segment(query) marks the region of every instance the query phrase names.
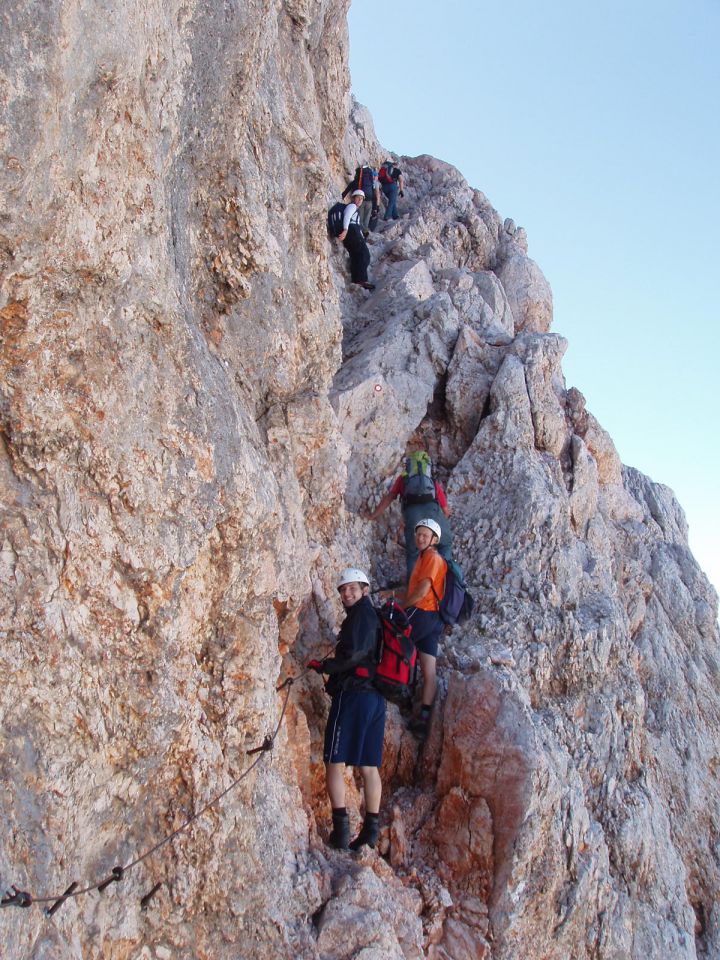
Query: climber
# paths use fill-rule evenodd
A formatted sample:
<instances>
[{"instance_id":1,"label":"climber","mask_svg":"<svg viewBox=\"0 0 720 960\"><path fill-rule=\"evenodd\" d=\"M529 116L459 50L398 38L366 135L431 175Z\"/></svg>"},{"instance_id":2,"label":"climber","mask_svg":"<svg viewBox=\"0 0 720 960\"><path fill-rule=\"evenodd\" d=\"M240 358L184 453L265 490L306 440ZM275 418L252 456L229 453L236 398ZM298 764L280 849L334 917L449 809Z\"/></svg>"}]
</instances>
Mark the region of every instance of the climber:
<instances>
[{"instance_id":1,"label":"climber","mask_svg":"<svg viewBox=\"0 0 720 960\"><path fill-rule=\"evenodd\" d=\"M444 624L438 611L444 592L447 564L437 551L436 546L440 539L441 532L439 524L431 518L423 517L415 524L414 533L418 554L406 591L395 599L405 608L412 630L411 635L419 654L423 683L420 715L409 722L411 731L422 741L426 738L437 687L436 668L439 640ZM380 591L381 598L389 595L391 591Z\"/></svg>"},{"instance_id":2,"label":"climber","mask_svg":"<svg viewBox=\"0 0 720 960\"><path fill-rule=\"evenodd\" d=\"M369 235L369 224L373 215L377 215L380 199L380 190L376 171L368 165L364 164L356 168L354 176L341 195L343 199L353 190L362 190L365 199L359 210L358 218L365 237Z\"/></svg>"},{"instance_id":3,"label":"climber","mask_svg":"<svg viewBox=\"0 0 720 960\"><path fill-rule=\"evenodd\" d=\"M450 517L451 511L441 484L432 478L432 464L427 453L423 451L416 451L406 458L404 471L395 480L390 490L383 496L375 510L367 515L368 519L374 520L382 514L396 498L401 497L405 532L407 578L411 575L418 553L415 543L415 524L421 516L427 516L432 518L440 525L441 535L437 550L444 558L450 559L452 551L452 532L446 518Z\"/></svg>"},{"instance_id":4,"label":"climber","mask_svg":"<svg viewBox=\"0 0 720 960\"><path fill-rule=\"evenodd\" d=\"M398 216L396 203L398 195L404 198L404 180L402 172L399 167L395 166L392 160L388 159L381 165L378 176L379 182L383 192L387 200L387 204L384 217L385 222L391 219L398 220Z\"/></svg>"},{"instance_id":5,"label":"climber","mask_svg":"<svg viewBox=\"0 0 720 960\"><path fill-rule=\"evenodd\" d=\"M351 276L352 282L371 291L375 289L375 285L368 281L367 269L370 262L370 253L358 220L359 210L362 206L365 198L363 190L355 189L352 194L352 201L346 205L343 217L342 230L338 237L343 243L349 255Z\"/></svg>"},{"instance_id":6,"label":"climber","mask_svg":"<svg viewBox=\"0 0 720 960\"><path fill-rule=\"evenodd\" d=\"M379 770L382 761L385 721L385 698L372 685L372 668L375 662L379 621L369 596L369 580L364 572L356 568L346 568L339 576L337 587L347 615L340 628L334 656L308 662L308 668L330 675L325 688L332 698L324 739L324 759L326 766L326 785L332 808L333 827L328 842L334 848L356 850L366 844L373 848L377 841L379 829L379 812L382 787ZM349 819L345 804L345 766L359 766L364 786L365 818L359 835L350 843Z\"/></svg>"}]
</instances>

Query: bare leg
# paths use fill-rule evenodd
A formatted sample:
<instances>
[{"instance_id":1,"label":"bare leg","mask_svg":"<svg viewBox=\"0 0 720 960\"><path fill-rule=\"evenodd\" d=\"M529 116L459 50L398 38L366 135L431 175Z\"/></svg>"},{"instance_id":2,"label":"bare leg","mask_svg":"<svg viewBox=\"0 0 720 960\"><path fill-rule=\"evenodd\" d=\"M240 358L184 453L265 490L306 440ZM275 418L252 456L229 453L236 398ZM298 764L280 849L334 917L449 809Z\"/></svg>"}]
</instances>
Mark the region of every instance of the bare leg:
<instances>
[{"instance_id":1,"label":"bare leg","mask_svg":"<svg viewBox=\"0 0 720 960\"><path fill-rule=\"evenodd\" d=\"M432 655L421 652L419 654L423 677L422 706L431 706L434 700L437 688L436 671L436 658Z\"/></svg>"},{"instance_id":2,"label":"bare leg","mask_svg":"<svg viewBox=\"0 0 720 960\"><path fill-rule=\"evenodd\" d=\"M345 771L346 767L344 763L326 763L326 785L332 808L336 809L345 807Z\"/></svg>"},{"instance_id":3,"label":"bare leg","mask_svg":"<svg viewBox=\"0 0 720 960\"><path fill-rule=\"evenodd\" d=\"M382 785L378 767L361 766L360 769L364 784L365 812L377 814L379 812L382 789Z\"/></svg>"}]
</instances>

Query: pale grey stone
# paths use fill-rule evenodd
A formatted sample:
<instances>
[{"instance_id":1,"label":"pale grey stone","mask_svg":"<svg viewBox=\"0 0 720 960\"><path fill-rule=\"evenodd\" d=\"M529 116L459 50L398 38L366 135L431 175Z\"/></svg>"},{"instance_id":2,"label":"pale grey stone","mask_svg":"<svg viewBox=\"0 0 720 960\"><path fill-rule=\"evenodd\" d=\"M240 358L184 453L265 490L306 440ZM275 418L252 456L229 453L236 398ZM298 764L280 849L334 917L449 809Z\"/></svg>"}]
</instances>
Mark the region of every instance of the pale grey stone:
<instances>
[{"instance_id":1,"label":"pale grey stone","mask_svg":"<svg viewBox=\"0 0 720 960\"><path fill-rule=\"evenodd\" d=\"M12 1L3 9L0 283L0 482L3 516L0 562L2 769L6 822L0 849L1 886L61 893L71 878L95 881L151 845L233 782L280 719L279 680L297 676L272 754L185 834L107 893L66 904L50 927L38 909L2 911L7 956L90 956L100 942L108 956L212 956L215 960L344 957L638 960L718 956L720 661L716 595L688 549L686 518L669 489L622 465L613 441L562 377L563 338L551 332L552 296L540 269L527 256L527 237L451 166L428 156L397 158L408 180L399 219L371 237L373 294L349 285L345 250L325 236L325 213L359 163L384 160L368 111L350 99L344 2L295 0L239 5L87 3L81 7ZM455 551L477 603L476 617L443 636L432 730L421 756L395 706L387 711L381 851L352 856L325 850L329 814L321 755L327 699L317 675L302 676L308 659L329 653L342 614L335 586L336 571L350 563L367 569L375 587L404 578L404 553L398 506L373 525L366 517L417 446L430 450L452 506ZM157 870L169 883L146 915L138 905ZM348 776L347 803L355 828L362 818L362 793Z\"/></svg>"}]
</instances>

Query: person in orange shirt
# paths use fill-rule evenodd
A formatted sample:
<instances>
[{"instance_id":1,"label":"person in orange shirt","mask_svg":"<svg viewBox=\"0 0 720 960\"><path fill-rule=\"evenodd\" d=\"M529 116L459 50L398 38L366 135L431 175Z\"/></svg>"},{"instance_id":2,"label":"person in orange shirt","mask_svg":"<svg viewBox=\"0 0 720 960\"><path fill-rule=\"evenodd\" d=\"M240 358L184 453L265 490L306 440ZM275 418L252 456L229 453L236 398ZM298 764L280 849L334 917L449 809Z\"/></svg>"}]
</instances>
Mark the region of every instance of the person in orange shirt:
<instances>
[{"instance_id":1,"label":"person in orange shirt","mask_svg":"<svg viewBox=\"0 0 720 960\"><path fill-rule=\"evenodd\" d=\"M418 650L423 679L421 714L410 723L410 729L422 740L427 736L433 704L437 688L436 671L436 661L440 638L444 625L439 613L439 604L444 594L447 563L435 548L441 537L441 527L433 518L422 518L415 525L415 540L419 555L415 563L404 596L397 600L405 607L412 629L412 638Z\"/></svg>"}]
</instances>

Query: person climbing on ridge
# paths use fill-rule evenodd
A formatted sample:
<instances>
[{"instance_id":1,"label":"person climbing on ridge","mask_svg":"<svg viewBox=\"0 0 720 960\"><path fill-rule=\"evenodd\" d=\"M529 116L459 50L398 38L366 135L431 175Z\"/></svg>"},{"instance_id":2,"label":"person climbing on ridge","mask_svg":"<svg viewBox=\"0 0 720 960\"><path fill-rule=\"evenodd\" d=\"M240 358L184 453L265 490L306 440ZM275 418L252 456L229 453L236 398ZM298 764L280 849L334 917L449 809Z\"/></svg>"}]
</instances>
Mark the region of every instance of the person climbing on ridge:
<instances>
[{"instance_id":1,"label":"person climbing on ridge","mask_svg":"<svg viewBox=\"0 0 720 960\"><path fill-rule=\"evenodd\" d=\"M436 664L440 636L445 625L438 611L444 594L447 565L436 549L441 533L439 524L431 518L423 517L415 524L414 533L418 555L405 593L395 598L404 607L412 629L411 635L418 651L423 678L421 714L410 722L410 729L421 741L426 738L437 687ZM391 591L380 591L380 597L391 596Z\"/></svg>"},{"instance_id":2,"label":"person climbing on ridge","mask_svg":"<svg viewBox=\"0 0 720 960\"><path fill-rule=\"evenodd\" d=\"M387 159L380 167L378 177L381 188L387 200L387 204L384 217L385 222L391 219L395 220L399 218L397 210L397 196L404 197L404 180L402 172L391 159Z\"/></svg>"},{"instance_id":3,"label":"person climbing on ridge","mask_svg":"<svg viewBox=\"0 0 720 960\"><path fill-rule=\"evenodd\" d=\"M369 224L373 215L377 214L380 200L379 193L379 185L376 172L369 166L364 164L356 168L353 179L349 182L342 194L343 199L354 190L362 190L364 195L364 201L359 210L358 220L365 238L369 233Z\"/></svg>"},{"instance_id":4,"label":"person climbing on ridge","mask_svg":"<svg viewBox=\"0 0 720 960\"><path fill-rule=\"evenodd\" d=\"M369 233L376 231L379 217L380 205L380 198L381 192L378 177L378 169L372 168L374 188L370 219L369 218L368 229Z\"/></svg>"},{"instance_id":5,"label":"person climbing on ridge","mask_svg":"<svg viewBox=\"0 0 720 960\"><path fill-rule=\"evenodd\" d=\"M352 282L371 291L375 289L375 285L368 281L367 269L370 262L370 253L359 222L359 210L363 205L365 197L363 190L355 189L352 194L352 201L346 205L343 216L342 229L338 236L349 253L351 277Z\"/></svg>"},{"instance_id":6,"label":"person climbing on ridge","mask_svg":"<svg viewBox=\"0 0 720 960\"><path fill-rule=\"evenodd\" d=\"M418 553L415 541L415 526L420 517L425 516L432 518L437 522L441 530L438 552L447 560L452 556L452 532L448 522L451 512L445 493L440 482L433 479L432 472L432 463L426 451L416 451L406 458L404 471L395 480L389 491L383 496L375 510L368 514L368 519L375 520L385 511L396 498L401 498L405 531L407 579L411 575Z\"/></svg>"},{"instance_id":7,"label":"person climbing on ridge","mask_svg":"<svg viewBox=\"0 0 720 960\"><path fill-rule=\"evenodd\" d=\"M332 699L324 740L324 759L326 766L326 785L332 808L333 827L328 842L334 848L358 850L364 844L375 847L379 830L379 812L382 788L379 770L382 760L386 711L385 698L372 684L372 668L375 662L379 625L379 620L369 596L369 579L361 569L347 567L339 576L337 587L347 615L340 628L334 656L308 662L308 668L329 675L326 688ZM365 818L359 835L350 843L349 819L345 804L345 766L359 766L364 786Z\"/></svg>"}]
</instances>

